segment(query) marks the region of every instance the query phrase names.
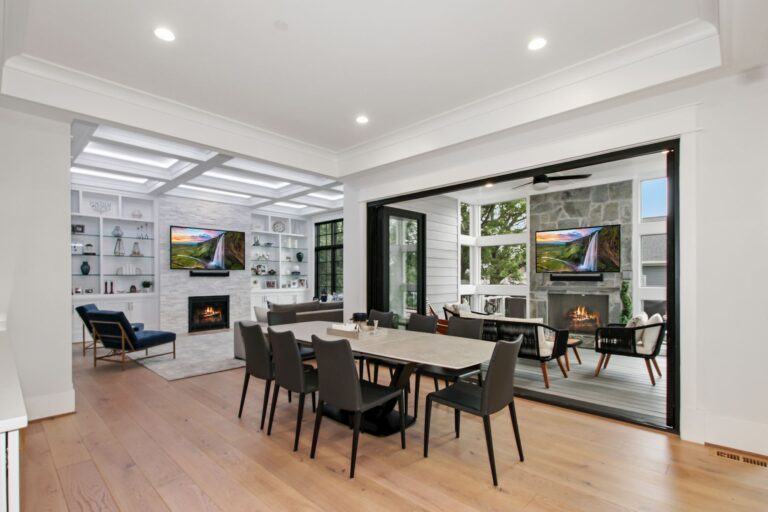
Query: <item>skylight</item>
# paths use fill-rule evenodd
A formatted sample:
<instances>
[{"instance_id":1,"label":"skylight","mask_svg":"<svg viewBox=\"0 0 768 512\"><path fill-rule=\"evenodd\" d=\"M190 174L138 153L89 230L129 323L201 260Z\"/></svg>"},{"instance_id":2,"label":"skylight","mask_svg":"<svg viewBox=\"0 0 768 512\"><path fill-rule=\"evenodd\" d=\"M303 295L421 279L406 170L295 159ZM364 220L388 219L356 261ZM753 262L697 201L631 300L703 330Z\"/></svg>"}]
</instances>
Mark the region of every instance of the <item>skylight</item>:
<instances>
[{"instance_id":1,"label":"skylight","mask_svg":"<svg viewBox=\"0 0 768 512\"><path fill-rule=\"evenodd\" d=\"M178 188L202 192L206 193L210 193L229 196L234 197L242 198L246 199L251 197L250 195L233 192L214 189L184 184L180 184Z\"/></svg>"},{"instance_id":2,"label":"skylight","mask_svg":"<svg viewBox=\"0 0 768 512\"><path fill-rule=\"evenodd\" d=\"M115 180L139 184L145 184L149 179L106 172L73 167L71 169L71 173L76 174L100 178Z\"/></svg>"},{"instance_id":3,"label":"skylight","mask_svg":"<svg viewBox=\"0 0 768 512\"><path fill-rule=\"evenodd\" d=\"M120 148L106 144L91 141L83 150L83 153L105 157L160 168L167 169L179 161L177 159L149 154L143 154L137 151L129 150L124 150Z\"/></svg>"},{"instance_id":4,"label":"skylight","mask_svg":"<svg viewBox=\"0 0 768 512\"><path fill-rule=\"evenodd\" d=\"M218 171L208 171L202 174L208 177L232 181L276 190L283 188L290 185L290 183L282 181L273 181L254 179L256 178L245 177Z\"/></svg>"}]
</instances>

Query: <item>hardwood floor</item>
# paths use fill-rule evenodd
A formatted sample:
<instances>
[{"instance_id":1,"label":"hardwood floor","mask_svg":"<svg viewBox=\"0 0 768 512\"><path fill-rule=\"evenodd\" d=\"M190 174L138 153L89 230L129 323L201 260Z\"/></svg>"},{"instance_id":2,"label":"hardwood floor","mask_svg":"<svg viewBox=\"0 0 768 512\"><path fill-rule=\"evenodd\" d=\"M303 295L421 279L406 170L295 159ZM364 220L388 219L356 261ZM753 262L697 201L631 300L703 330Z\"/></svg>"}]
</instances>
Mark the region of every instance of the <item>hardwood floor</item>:
<instances>
[{"instance_id":1,"label":"hardwood floor","mask_svg":"<svg viewBox=\"0 0 768 512\"><path fill-rule=\"evenodd\" d=\"M498 413L492 420L500 487L492 486L481 420L464 415L460 440L453 436L453 411L434 406L429 459L422 458L423 418L407 432L407 450L400 450L399 436L384 438L361 435L355 480L348 480L351 431L332 421L323 421L316 460L309 460L313 416L307 404L299 452L291 452L297 403L288 404L285 393L280 396L271 437L258 430L263 383L252 378L242 421L237 418L243 369L170 382L133 363L122 373L118 366L104 365L94 370L77 346L73 348L78 413L30 424L21 458L23 510L225 511L254 510L382 510L668 511L759 511L768 503L768 470L717 457L712 448L686 443L671 435L519 399L518 412L526 460L519 464L508 414Z\"/></svg>"}]
</instances>

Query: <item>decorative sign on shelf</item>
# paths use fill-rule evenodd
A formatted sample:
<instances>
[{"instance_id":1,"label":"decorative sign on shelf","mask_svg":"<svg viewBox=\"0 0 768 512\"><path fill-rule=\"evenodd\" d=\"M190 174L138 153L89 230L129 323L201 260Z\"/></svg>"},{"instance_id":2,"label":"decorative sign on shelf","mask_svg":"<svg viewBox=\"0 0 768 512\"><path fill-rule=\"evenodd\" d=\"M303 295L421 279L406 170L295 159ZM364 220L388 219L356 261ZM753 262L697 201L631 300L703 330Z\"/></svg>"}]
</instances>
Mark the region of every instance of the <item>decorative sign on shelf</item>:
<instances>
[{"instance_id":1,"label":"decorative sign on shelf","mask_svg":"<svg viewBox=\"0 0 768 512\"><path fill-rule=\"evenodd\" d=\"M112 210L112 202L105 200L91 200L89 204L91 210L101 215L102 213L108 212Z\"/></svg>"}]
</instances>

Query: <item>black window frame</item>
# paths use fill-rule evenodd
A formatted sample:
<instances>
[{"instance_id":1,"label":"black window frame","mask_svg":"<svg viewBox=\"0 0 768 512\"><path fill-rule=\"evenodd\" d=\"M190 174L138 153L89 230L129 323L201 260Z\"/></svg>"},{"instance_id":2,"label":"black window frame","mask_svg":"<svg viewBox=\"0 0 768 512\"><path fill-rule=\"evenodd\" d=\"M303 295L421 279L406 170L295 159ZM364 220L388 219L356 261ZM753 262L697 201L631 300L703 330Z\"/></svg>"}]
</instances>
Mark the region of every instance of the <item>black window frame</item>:
<instances>
[{"instance_id":1,"label":"black window frame","mask_svg":"<svg viewBox=\"0 0 768 512\"><path fill-rule=\"evenodd\" d=\"M343 236L344 232L343 223L343 218L331 220L315 223L315 245L314 249L315 255L314 265L315 275L315 297L321 297L319 258L320 251L327 251L329 259L325 263L330 263L330 289L326 288L326 292L329 296L334 293L343 293ZM320 240L321 226L330 225L331 245L321 245ZM342 276L342 290L336 289L337 281L337 263L341 262ZM340 258L337 258L337 254L340 254ZM327 275L326 271L321 274ZM339 237L341 241L339 244Z\"/></svg>"}]
</instances>

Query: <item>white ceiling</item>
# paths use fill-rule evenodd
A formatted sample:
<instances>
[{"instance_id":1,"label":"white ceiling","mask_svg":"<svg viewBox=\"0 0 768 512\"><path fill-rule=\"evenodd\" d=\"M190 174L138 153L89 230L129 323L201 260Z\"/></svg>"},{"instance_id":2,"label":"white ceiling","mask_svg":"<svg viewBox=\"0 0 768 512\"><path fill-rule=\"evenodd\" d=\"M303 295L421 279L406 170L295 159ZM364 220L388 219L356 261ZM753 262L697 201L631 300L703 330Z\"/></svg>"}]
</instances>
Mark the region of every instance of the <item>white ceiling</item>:
<instances>
[{"instance_id":1,"label":"white ceiling","mask_svg":"<svg viewBox=\"0 0 768 512\"><path fill-rule=\"evenodd\" d=\"M208 0L99 1L87 0L30 0L21 52L37 58L334 151L349 148L495 94L563 70L679 26L699 17L698 0L419 0L230 0L221 3ZM172 43L161 42L152 35L153 28L162 25L171 28L178 38ZM533 36L545 36L550 44L540 52L530 52L525 46ZM362 112L372 119L368 126L358 126L353 119Z\"/></svg>"},{"instance_id":2,"label":"white ceiling","mask_svg":"<svg viewBox=\"0 0 768 512\"><path fill-rule=\"evenodd\" d=\"M76 120L72 125L71 150L71 175L73 185L155 195L170 195L250 206L266 211L303 216L339 209L343 206L343 184L319 175L225 154L205 148L123 129Z\"/></svg>"}]
</instances>

